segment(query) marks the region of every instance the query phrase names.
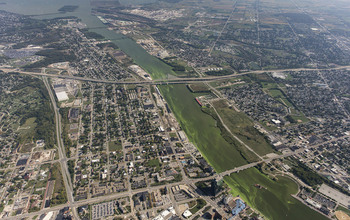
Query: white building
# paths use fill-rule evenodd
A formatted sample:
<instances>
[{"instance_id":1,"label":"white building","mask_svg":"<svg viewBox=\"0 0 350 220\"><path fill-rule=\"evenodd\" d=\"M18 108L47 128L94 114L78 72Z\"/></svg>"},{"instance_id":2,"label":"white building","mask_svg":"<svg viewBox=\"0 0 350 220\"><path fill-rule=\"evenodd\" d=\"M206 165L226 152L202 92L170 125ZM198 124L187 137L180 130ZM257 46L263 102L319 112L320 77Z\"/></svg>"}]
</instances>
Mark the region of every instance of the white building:
<instances>
[{"instance_id":1,"label":"white building","mask_svg":"<svg viewBox=\"0 0 350 220\"><path fill-rule=\"evenodd\" d=\"M187 210L183 213L183 217L188 218L193 214L188 210Z\"/></svg>"},{"instance_id":2,"label":"white building","mask_svg":"<svg viewBox=\"0 0 350 220\"><path fill-rule=\"evenodd\" d=\"M59 92L55 93L58 100L59 101L65 101L69 99L69 98L66 92L64 91Z\"/></svg>"}]
</instances>

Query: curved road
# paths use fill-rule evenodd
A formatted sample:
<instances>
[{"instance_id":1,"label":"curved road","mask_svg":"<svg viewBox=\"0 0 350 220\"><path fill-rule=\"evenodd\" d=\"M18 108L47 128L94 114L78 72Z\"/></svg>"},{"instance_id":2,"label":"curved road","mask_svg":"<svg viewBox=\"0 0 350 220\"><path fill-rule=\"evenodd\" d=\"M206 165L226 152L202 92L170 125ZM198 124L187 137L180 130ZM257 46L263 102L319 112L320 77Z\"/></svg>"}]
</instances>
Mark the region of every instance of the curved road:
<instances>
[{"instance_id":1,"label":"curved road","mask_svg":"<svg viewBox=\"0 0 350 220\"><path fill-rule=\"evenodd\" d=\"M197 78L191 77L193 78L184 78L164 79L135 81L118 81L101 79L97 79L85 77L74 76L66 75L50 74L34 72L29 72L17 69L11 68L0 68L0 70L7 73L12 72L16 72L29 75L38 76L43 76L56 78L60 78L92 82L99 83L122 84L120 85L129 84L135 84L156 85L179 84L191 83L195 83L210 82L223 80L237 77L250 74L260 74L268 72L291 71L318 71L322 70L341 69L345 68L350 69L350 66L339 66L339 67L323 69L308 69L304 68L294 69L266 70L251 71L242 73L236 73L228 75L222 76L210 76Z\"/></svg>"},{"instance_id":2,"label":"curved road","mask_svg":"<svg viewBox=\"0 0 350 220\"><path fill-rule=\"evenodd\" d=\"M66 191L69 204L73 204L74 203L74 199L73 195L72 186L70 175L67 166L67 159L61 136L61 117L59 113L59 108L58 108L50 86L48 82L47 77L43 76L43 81L48 91L53 108L55 114L56 126L57 146L60 160L59 161L61 167L62 175ZM72 209L74 219L79 219L75 208Z\"/></svg>"},{"instance_id":3,"label":"curved road","mask_svg":"<svg viewBox=\"0 0 350 220\"><path fill-rule=\"evenodd\" d=\"M42 76L45 85L48 91L52 104L55 113L57 142L58 148L59 158L58 162L60 162L64 184L67 192L68 204L61 205L41 210L37 212L29 213L22 215L3 218L6 219L15 219L32 216L49 212L50 211L56 211L68 206L68 207L72 208L74 219L79 219L76 210L77 207L86 204L96 203L118 198L124 196L129 195L131 192L127 191L120 193L78 201L74 201L72 190L72 185L69 172L67 166L67 159L61 136L61 120L58 108L52 91L46 77L66 78L74 80L87 81L99 83L124 84L154 84L158 85L163 84L174 84L195 83L216 81L226 79L228 79L240 76L254 73L258 74L268 72L269 70L263 71L254 71L224 76L207 77L197 78L184 78L168 79L144 81L117 81L103 80L81 77L64 75L60 75L41 73L27 72L16 69L6 69L4 68L0 70L7 73L12 72L16 72L29 75L38 76ZM276 156L261 160L257 162L248 164L228 170L210 177L194 179L185 179L187 180L167 185L170 186L181 184L192 184L199 181L209 180L214 178L219 179L227 175L247 169L256 166L257 164L269 162L276 159L287 157L298 154L304 151L306 149L299 149L299 150ZM317 70L315 69L287 69L283 70L271 70L270 71L286 71ZM330 68L331 69L335 69L350 68L350 66L340 66L342 67ZM139 192L147 190L143 188L144 189L134 190L132 191L133 194ZM164 185L152 187L153 190L159 187L164 187ZM310 146L310 148L317 147L318 145Z\"/></svg>"}]
</instances>

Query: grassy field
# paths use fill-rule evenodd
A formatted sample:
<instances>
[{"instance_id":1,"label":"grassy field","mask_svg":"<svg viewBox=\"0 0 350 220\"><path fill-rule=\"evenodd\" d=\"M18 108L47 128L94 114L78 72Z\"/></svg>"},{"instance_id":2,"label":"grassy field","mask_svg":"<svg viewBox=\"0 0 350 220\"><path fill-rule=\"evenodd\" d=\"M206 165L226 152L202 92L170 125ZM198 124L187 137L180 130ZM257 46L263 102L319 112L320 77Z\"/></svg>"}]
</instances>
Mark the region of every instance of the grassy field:
<instances>
[{"instance_id":1,"label":"grassy field","mask_svg":"<svg viewBox=\"0 0 350 220\"><path fill-rule=\"evenodd\" d=\"M186 133L190 140L196 145L199 150L207 160L214 168L217 172L221 172L225 170L230 169L245 164L245 161L235 147L229 144L221 135L220 129L216 125L216 121L209 115L201 111L201 107L194 101L194 95L187 89L185 85L173 85L169 86L160 86L161 91L168 103L168 104L174 113L182 128Z\"/></svg>"},{"instance_id":2,"label":"grassy field","mask_svg":"<svg viewBox=\"0 0 350 220\"><path fill-rule=\"evenodd\" d=\"M194 207L190 208L190 212L193 214L200 210L201 209L206 205L206 201L201 198L196 200L196 205Z\"/></svg>"},{"instance_id":3,"label":"grassy field","mask_svg":"<svg viewBox=\"0 0 350 220\"><path fill-rule=\"evenodd\" d=\"M282 219L286 220L305 219L313 219L322 220L327 218L309 208L290 195L298 192L298 185L288 178L279 176L277 181L274 181L262 174L255 168L251 168L225 177L225 182L231 187L233 195L238 195L251 206L257 209L265 216L269 219ZM253 185L258 184L265 188L259 189Z\"/></svg>"},{"instance_id":4,"label":"grassy field","mask_svg":"<svg viewBox=\"0 0 350 220\"><path fill-rule=\"evenodd\" d=\"M31 152L31 151L35 146L35 144L28 142L29 143L25 143L21 145L19 152L22 153L26 153Z\"/></svg>"},{"instance_id":5,"label":"grassy field","mask_svg":"<svg viewBox=\"0 0 350 220\"><path fill-rule=\"evenodd\" d=\"M111 141L108 143L109 151L121 151L122 149L122 144L120 140L116 141Z\"/></svg>"},{"instance_id":6,"label":"grassy field","mask_svg":"<svg viewBox=\"0 0 350 220\"><path fill-rule=\"evenodd\" d=\"M263 155L274 152L271 145L267 142L263 135L259 133L257 129L255 129L253 123L244 113L235 111L234 109L229 108L225 102L221 101L218 101L213 104L224 122L229 128L233 134L234 134L241 140L246 144L252 148L255 152L262 156Z\"/></svg>"},{"instance_id":7,"label":"grassy field","mask_svg":"<svg viewBox=\"0 0 350 220\"><path fill-rule=\"evenodd\" d=\"M291 103L290 102L281 91L280 89L272 88L273 89L268 89L267 91L269 95L286 106L289 107L294 108L293 104Z\"/></svg>"},{"instance_id":8,"label":"grassy field","mask_svg":"<svg viewBox=\"0 0 350 220\"><path fill-rule=\"evenodd\" d=\"M299 121L299 120L303 123L310 121L309 120L306 116L301 113L298 115L291 115L291 116L295 121Z\"/></svg>"},{"instance_id":9,"label":"grassy field","mask_svg":"<svg viewBox=\"0 0 350 220\"><path fill-rule=\"evenodd\" d=\"M30 117L32 118L28 118L22 126L18 127L18 129L19 135L23 137L23 139L29 138L34 136L34 134L37 123L35 123L36 117Z\"/></svg>"},{"instance_id":10,"label":"grassy field","mask_svg":"<svg viewBox=\"0 0 350 220\"><path fill-rule=\"evenodd\" d=\"M213 108L203 108L202 110L211 116L216 120L216 126L220 129L221 133L221 136L233 147L237 150L238 150L240 154L248 163L257 162L259 159L257 155L255 154L242 144L235 138L229 132L223 125L217 115Z\"/></svg>"},{"instance_id":11,"label":"grassy field","mask_svg":"<svg viewBox=\"0 0 350 220\"><path fill-rule=\"evenodd\" d=\"M204 84L202 83L198 83L200 84L189 84L188 87L189 90L194 93L206 92L210 92L209 88Z\"/></svg>"},{"instance_id":12,"label":"grassy field","mask_svg":"<svg viewBox=\"0 0 350 220\"><path fill-rule=\"evenodd\" d=\"M169 133L169 136L172 138L176 138L177 137L176 133Z\"/></svg>"},{"instance_id":13,"label":"grassy field","mask_svg":"<svg viewBox=\"0 0 350 220\"><path fill-rule=\"evenodd\" d=\"M54 163L56 164L53 164L50 170L51 172L51 176L50 180L55 180L55 182L52 200L51 201L51 206L54 206L60 204L66 203L67 201L66 189L65 188L62 174L60 164L58 163Z\"/></svg>"},{"instance_id":14,"label":"grassy field","mask_svg":"<svg viewBox=\"0 0 350 220\"><path fill-rule=\"evenodd\" d=\"M275 97L280 97L284 96L280 90L278 89L272 88L274 89L269 89L269 92L272 97L277 98Z\"/></svg>"},{"instance_id":15,"label":"grassy field","mask_svg":"<svg viewBox=\"0 0 350 220\"><path fill-rule=\"evenodd\" d=\"M153 167L160 168L161 165L159 160L157 157L156 159L152 159L148 161L148 166Z\"/></svg>"},{"instance_id":16,"label":"grassy field","mask_svg":"<svg viewBox=\"0 0 350 220\"><path fill-rule=\"evenodd\" d=\"M38 192L36 190L41 188L46 187L48 179L48 176L44 178L39 181L38 179L35 184L35 188L34 192ZM40 169L43 171L46 170L44 171L48 170L45 168L48 166L42 165Z\"/></svg>"}]
</instances>

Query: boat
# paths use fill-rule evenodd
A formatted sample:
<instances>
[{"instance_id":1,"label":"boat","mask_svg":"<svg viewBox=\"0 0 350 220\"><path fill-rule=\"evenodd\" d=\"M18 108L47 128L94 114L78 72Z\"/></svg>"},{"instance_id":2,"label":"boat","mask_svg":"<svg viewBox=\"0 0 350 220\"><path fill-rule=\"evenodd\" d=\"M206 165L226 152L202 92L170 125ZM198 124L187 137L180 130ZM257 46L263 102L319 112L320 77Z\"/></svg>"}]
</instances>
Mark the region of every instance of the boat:
<instances>
[{"instance_id":1,"label":"boat","mask_svg":"<svg viewBox=\"0 0 350 220\"><path fill-rule=\"evenodd\" d=\"M202 104L197 97L196 99L195 97L196 102L201 106L202 106Z\"/></svg>"}]
</instances>

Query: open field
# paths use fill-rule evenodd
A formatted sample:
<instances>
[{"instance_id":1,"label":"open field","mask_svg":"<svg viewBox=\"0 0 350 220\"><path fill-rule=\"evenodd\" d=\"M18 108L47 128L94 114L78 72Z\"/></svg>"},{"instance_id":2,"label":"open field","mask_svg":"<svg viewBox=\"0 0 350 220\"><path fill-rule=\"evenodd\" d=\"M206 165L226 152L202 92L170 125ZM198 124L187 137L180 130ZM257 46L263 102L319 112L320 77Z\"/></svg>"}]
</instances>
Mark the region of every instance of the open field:
<instances>
[{"instance_id":1,"label":"open field","mask_svg":"<svg viewBox=\"0 0 350 220\"><path fill-rule=\"evenodd\" d=\"M32 118L28 118L22 126L18 127L17 131L18 131L20 136L24 138L24 139L29 138L34 136L34 134L37 123L35 123L36 117L30 117Z\"/></svg>"},{"instance_id":2,"label":"open field","mask_svg":"<svg viewBox=\"0 0 350 220\"><path fill-rule=\"evenodd\" d=\"M67 202L66 190L64 185L63 178L59 163L54 163L56 164L53 164L50 170L51 170L51 176L50 180L55 180L55 182L52 200L51 199L51 204L52 206L65 203Z\"/></svg>"},{"instance_id":3,"label":"open field","mask_svg":"<svg viewBox=\"0 0 350 220\"><path fill-rule=\"evenodd\" d=\"M287 107L291 107L292 108L294 107L292 103L289 102L289 101L281 91L280 89L276 88L270 88L272 89L268 89L267 91L269 95L277 100L283 104Z\"/></svg>"},{"instance_id":4,"label":"open field","mask_svg":"<svg viewBox=\"0 0 350 220\"><path fill-rule=\"evenodd\" d=\"M108 144L108 146L110 151L121 151L122 149L122 145L120 140L116 141L110 141Z\"/></svg>"},{"instance_id":5,"label":"open field","mask_svg":"<svg viewBox=\"0 0 350 220\"><path fill-rule=\"evenodd\" d=\"M22 144L19 151L21 153L26 153L31 152L31 151L35 146L35 144L28 142L23 144Z\"/></svg>"},{"instance_id":6,"label":"open field","mask_svg":"<svg viewBox=\"0 0 350 220\"><path fill-rule=\"evenodd\" d=\"M288 178L279 176L277 181L275 181L262 174L255 168L248 169L224 178L226 183L231 187L233 195L238 195L252 207L256 208L260 212L269 219L282 219L286 220L305 219L315 219L322 220L327 218L309 208L291 196L291 194L297 193L298 189L298 185ZM259 189L253 185L258 184L265 188Z\"/></svg>"},{"instance_id":7,"label":"open field","mask_svg":"<svg viewBox=\"0 0 350 220\"><path fill-rule=\"evenodd\" d=\"M199 84L192 84L188 85L189 90L194 93L209 92L209 90L207 86L205 84L201 83Z\"/></svg>"},{"instance_id":8,"label":"open field","mask_svg":"<svg viewBox=\"0 0 350 220\"><path fill-rule=\"evenodd\" d=\"M339 205L337 208L337 211L342 211L343 212L349 216L350 216L350 210L345 208L344 207Z\"/></svg>"},{"instance_id":9,"label":"open field","mask_svg":"<svg viewBox=\"0 0 350 220\"><path fill-rule=\"evenodd\" d=\"M342 211L335 211L335 215L338 220L349 220L350 218L347 214Z\"/></svg>"},{"instance_id":10,"label":"open field","mask_svg":"<svg viewBox=\"0 0 350 220\"><path fill-rule=\"evenodd\" d=\"M154 159L152 159L148 161L148 166L153 167L159 168L161 166L160 162L158 158Z\"/></svg>"},{"instance_id":11,"label":"open field","mask_svg":"<svg viewBox=\"0 0 350 220\"><path fill-rule=\"evenodd\" d=\"M245 146L239 142L236 138L234 138L231 134L225 127L220 120L217 114L214 110L213 108L203 108L202 110L211 116L216 120L216 126L219 128L221 132L221 136L233 147L238 150L241 156L249 163L256 162L259 160L258 156L251 151Z\"/></svg>"},{"instance_id":12,"label":"open field","mask_svg":"<svg viewBox=\"0 0 350 220\"><path fill-rule=\"evenodd\" d=\"M221 101L216 101L214 105L221 117L225 123L229 128L233 134L234 134L239 138L246 144L252 148L255 152L262 156L263 155L274 152L271 145L267 142L263 135L258 132L254 127L253 123L245 114L241 112L237 112L233 109L229 108L225 102Z\"/></svg>"}]
</instances>

